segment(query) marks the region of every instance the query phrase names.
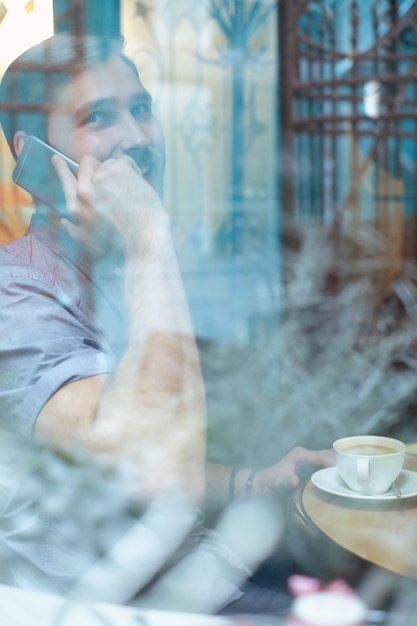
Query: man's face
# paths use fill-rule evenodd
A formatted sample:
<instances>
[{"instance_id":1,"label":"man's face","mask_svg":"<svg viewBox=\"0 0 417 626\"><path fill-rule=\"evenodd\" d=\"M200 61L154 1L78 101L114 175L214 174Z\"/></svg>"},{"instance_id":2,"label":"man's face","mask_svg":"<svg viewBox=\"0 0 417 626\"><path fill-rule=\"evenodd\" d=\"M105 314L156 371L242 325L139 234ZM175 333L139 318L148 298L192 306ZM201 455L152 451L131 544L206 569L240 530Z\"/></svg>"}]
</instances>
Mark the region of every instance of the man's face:
<instances>
[{"instance_id":1,"label":"man's face","mask_svg":"<svg viewBox=\"0 0 417 626\"><path fill-rule=\"evenodd\" d=\"M50 117L48 128L48 142L78 162L86 155L91 155L102 161L127 154L133 158L142 171L144 177L161 196L165 163L165 144L161 127L152 113L152 102L150 96L130 67L120 57L114 57L84 71L69 81L61 94L59 103Z\"/></svg>"}]
</instances>

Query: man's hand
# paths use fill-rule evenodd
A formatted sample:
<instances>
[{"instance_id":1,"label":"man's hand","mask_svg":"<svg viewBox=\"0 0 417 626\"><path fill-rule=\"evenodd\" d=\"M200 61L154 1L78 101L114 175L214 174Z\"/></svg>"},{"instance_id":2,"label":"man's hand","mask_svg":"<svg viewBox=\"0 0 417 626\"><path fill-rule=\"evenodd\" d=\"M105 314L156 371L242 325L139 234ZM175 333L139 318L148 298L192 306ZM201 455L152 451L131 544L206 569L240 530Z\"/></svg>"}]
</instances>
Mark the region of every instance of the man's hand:
<instances>
[{"instance_id":1,"label":"man's hand","mask_svg":"<svg viewBox=\"0 0 417 626\"><path fill-rule=\"evenodd\" d=\"M320 467L329 467L335 464L333 450L329 449L323 450L310 450L300 446L294 448L276 464L260 470L256 473L253 483L253 493L267 495L275 492L283 488L295 488L301 482L300 475L306 473L302 470L308 467L311 472Z\"/></svg>"},{"instance_id":2,"label":"man's hand","mask_svg":"<svg viewBox=\"0 0 417 626\"><path fill-rule=\"evenodd\" d=\"M156 247L151 244L161 225L165 226L167 218L164 208L155 190L144 179L140 169L130 157L124 155L117 159L109 159L102 163L91 156L84 157L80 163L77 178L70 170L64 159L54 155L52 162L62 185L67 205L67 210L78 223L78 226L67 220L63 219L61 223L74 239L95 250L100 249L113 240L115 230L120 234L126 247L144 255Z\"/></svg>"}]
</instances>

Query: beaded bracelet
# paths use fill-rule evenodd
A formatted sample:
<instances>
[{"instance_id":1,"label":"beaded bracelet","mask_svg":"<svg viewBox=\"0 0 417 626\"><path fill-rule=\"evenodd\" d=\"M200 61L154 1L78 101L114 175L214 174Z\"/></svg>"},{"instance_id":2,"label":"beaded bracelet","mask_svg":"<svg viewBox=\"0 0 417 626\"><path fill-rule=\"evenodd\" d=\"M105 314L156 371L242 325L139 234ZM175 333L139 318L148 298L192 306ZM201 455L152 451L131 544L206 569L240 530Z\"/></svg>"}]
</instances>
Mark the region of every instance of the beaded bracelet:
<instances>
[{"instance_id":1,"label":"beaded bracelet","mask_svg":"<svg viewBox=\"0 0 417 626\"><path fill-rule=\"evenodd\" d=\"M231 472L229 480L229 499L230 501L234 500L235 494L235 482L236 476L238 472L241 468L241 466L237 464L233 466Z\"/></svg>"},{"instance_id":2,"label":"beaded bracelet","mask_svg":"<svg viewBox=\"0 0 417 626\"><path fill-rule=\"evenodd\" d=\"M250 498L252 494L252 490L253 482L254 477L258 471L258 468L252 468L250 472L247 479L245 489L245 493L247 498Z\"/></svg>"}]
</instances>

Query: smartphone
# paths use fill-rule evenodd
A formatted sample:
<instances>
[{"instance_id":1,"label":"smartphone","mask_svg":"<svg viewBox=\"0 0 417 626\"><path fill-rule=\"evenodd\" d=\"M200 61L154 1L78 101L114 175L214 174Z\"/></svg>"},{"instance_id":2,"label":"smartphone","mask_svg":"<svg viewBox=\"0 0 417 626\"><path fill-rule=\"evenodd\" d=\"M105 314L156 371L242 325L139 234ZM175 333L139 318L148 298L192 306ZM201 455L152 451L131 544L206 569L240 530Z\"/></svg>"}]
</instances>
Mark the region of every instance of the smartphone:
<instances>
[{"instance_id":1,"label":"smartphone","mask_svg":"<svg viewBox=\"0 0 417 626\"><path fill-rule=\"evenodd\" d=\"M78 169L78 164L68 157L50 146L36 137L30 135L26 139L22 150L17 160L12 176L14 182L26 190L39 201L56 210L59 214L77 224L75 219L67 212L65 199L61 183L50 160L54 154L58 154L65 159L74 175L77 175Z\"/></svg>"}]
</instances>

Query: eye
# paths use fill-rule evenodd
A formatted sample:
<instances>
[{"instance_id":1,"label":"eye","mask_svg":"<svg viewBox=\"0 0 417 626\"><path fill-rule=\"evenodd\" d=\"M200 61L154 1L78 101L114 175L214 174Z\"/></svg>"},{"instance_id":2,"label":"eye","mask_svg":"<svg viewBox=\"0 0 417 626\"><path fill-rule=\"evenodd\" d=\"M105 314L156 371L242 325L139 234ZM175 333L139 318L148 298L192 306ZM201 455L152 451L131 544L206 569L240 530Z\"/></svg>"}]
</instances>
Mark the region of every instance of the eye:
<instances>
[{"instance_id":1,"label":"eye","mask_svg":"<svg viewBox=\"0 0 417 626\"><path fill-rule=\"evenodd\" d=\"M131 113L133 117L138 118L144 118L149 117L152 113L151 104L148 102L138 102L131 107Z\"/></svg>"},{"instance_id":2,"label":"eye","mask_svg":"<svg viewBox=\"0 0 417 626\"><path fill-rule=\"evenodd\" d=\"M89 112L86 116L84 122L87 125L94 126L103 127L111 125L115 120L115 112L111 109L97 109Z\"/></svg>"}]
</instances>

